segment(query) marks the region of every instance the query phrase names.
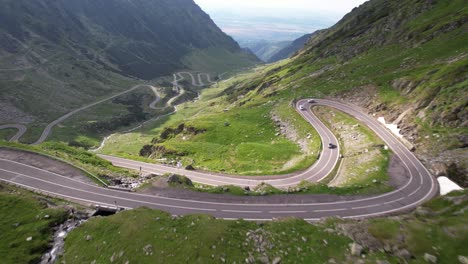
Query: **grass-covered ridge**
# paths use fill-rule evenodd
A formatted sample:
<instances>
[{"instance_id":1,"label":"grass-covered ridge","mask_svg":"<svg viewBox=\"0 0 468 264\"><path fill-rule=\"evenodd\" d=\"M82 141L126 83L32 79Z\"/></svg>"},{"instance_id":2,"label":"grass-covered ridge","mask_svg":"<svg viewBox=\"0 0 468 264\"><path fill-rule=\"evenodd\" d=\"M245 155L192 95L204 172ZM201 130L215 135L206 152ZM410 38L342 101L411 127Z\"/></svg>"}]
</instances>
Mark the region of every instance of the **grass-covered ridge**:
<instances>
[{"instance_id":1,"label":"grass-covered ridge","mask_svg":"<svg viewBox=\"0 0 468 264\"><path fill-rule=\"evenodd\" d=\"M352 221L336 219L329 219L319 223L310 224L302 220L292 219L285 219L264 223L247 222L242 220L233 221L217 220L207 216L197 215L174 217L162 212L143 208L123 212L107 218L93 218L72 232L67 239L63 259L68 263L109 262L152 263L156 262L173 263L189 262L194 263L252 263L281 261L281 263L377 263L384 260L394 263L425 263L424 255L429 254L437 258L439 263L457 263L459 256L466 256L465 246L467 242L468 234L466 230L467 213L463 210L468 204L467 192L458 192L434 200L421 207L414 213L397 217L383 218L361 221ZM362 246L362 250L352 250L351 243ZM81 254L84 250L88 254Z\"/></svg>"},{"instance_id":2,"label":"grass-covered ridge","mask_svg":"<svg viewBox=\"0 0 468 264\"><path fill-rule=\"evenodd\" d=\"M178 113L147 125L143 128L127 134L117 135L108 140L102 152L108 154L140 159L144 158L155 159L181 160L185 166L191 165L199 169L246 175L269 174L285 173L306 168L315 162L320 146L319 137L313 129L294 109L288 102L279 102L262 98L244 102L232 101L229 92L229 87L242 85L251 78L257 78L259 73L253 71L222 81L216 86L203 90L198 101L185 103L178 107ZM287 123L291 131L281 131L280 127L286 127L283 121ZM269 67L255 70L262 72L268 71ZM303 141L304 149L299 146L298 140ZM272 119L275 115L277 123ZM296 135L292 139L290 133Z\"/></svg>"}]
</instances>

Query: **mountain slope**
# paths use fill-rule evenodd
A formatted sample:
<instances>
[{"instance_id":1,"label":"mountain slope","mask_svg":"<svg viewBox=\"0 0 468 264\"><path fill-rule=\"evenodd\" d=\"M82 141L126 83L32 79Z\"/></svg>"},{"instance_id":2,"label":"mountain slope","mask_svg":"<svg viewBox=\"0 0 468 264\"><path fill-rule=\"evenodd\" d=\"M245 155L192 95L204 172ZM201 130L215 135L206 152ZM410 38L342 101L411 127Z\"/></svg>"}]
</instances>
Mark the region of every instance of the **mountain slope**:
<instances>
[{"instance_id":1,"label":"mountain slope","mask_svg":"<svg viewBox=\"0 0 468 264\"><path fill-rule=\"evenodd\" d=\"M314 33L310 34L307 34L295 40L291 43L285 47L274 53L274 54L266 61L270 63L285 59L293 55L297 52L303 48L308 41L314 34Z\"/></svg>"},{"instance_id":2,"label":"mountain slope","mask_svg":"<svg viewBox=\"0 0 468 264\"><path fill-rule=\"evenodd\" d=\"M34 129L40 130L45 124L74 109L129 88L139 83L136 79L152 79L169 75L179 70L194 70L220 73L225 71L248 66L259 62L254 56L244 53L233 39L222 32L207 15L191 0L136 0L132 1L120 0L111 1L99 0L68 1L64 0L52 1L0 0L0 86L2 90L0 97L0 123L17 123L34 124L27 134L34 133ZM210 65L203 64L204 60L210 60Z\"/></svg>"},{"instance_id":3,"label":"mountain slope","mask_svg":"<svg viewBox=\"0 0 468 264\"><path fill-rule=\"evenodd\" d=\"M250 49L256 56L262 60L262 61L267 62L271 61L271 57L275 55L276 53L284 48L289 46L292 42L288 41L273 42L265 40L261 40L263 41L253 41L241 43L243 47Z\"/></svg>"},{"instance_id":4,"label":"mountain slope","mask_svg":"<svg viewBox=\"0 0 468 264\"><path fill-rule=\"evenodd\" d=\"M8 42L2 42L3 49L14 50L30 41L39 40L52 46L45 50L51 50L57 46L68 50L76 55L96 61L125 74L147 79L170 74L183 67L181 59L194 50L222 47L228 52L237 53L241 52L238 44L222 32L204 12L191 0L125 1L102 1L17 1L3 0L2 7L0 14L2 25L2 35ZM98 50L103 51L98 58L93 57Z\"/></svg>"},{"instance_id":5,"label":"mountain slope","mask_svg":"<svg viewBox=\"0 0 468 264\"><path fill-rule=\"evenodd\" d=\"M378 116L385 116L388 121L398 124L407 140L414 145L419 156L438 175L449 175L461 185L468 186L467 170L468 120L468 44L468 7L463 0L450 1L446 0L430 1L397 1L373 0L364 4L347 15L336 25L313 36L304 49L287 65L279 67L262 78L260 86L256 87L258 93L265 95L279 89L287 93L275 91L285 97L294 93L295 97L306 96L331 96L360 105Z\"/></svg>"},{"instance_id":6,"label":"mountain slope","mask_svg":"<svg viewBox=\"0 0 468 264\"><path fill-rule=\"evenodd\" d=\"M254 109L259 106L270 107L270 114L289 111L291 102L297 98L320 97L330 97L359 105L376 117L385 117L388 122L393 122L399 126L404 137L415 149L418 156L436 176L447 175L463 186L468 186L467 172L468 138L468 67L468 39L467 28L468 8L463 0L423 1L419 0L401 1L372 0L355 9L330 29L316 33L304 48L293 58L257 71L248 78L236 81L220 93L215 105L227 105L231 112L237 112L259 119L268 119L268 114L259 115ZM292 109L288 116L289 120L301 119ZM190 119L191 124L203 123L203 119L196 116ZM222 158L212 157L209 162L224 164ZM225 113L210 113L220 119L224 119ZM158 130L173 125L169 123L158 125ZM256 138L256 133L244 134L248 139ZM196 143L197 138L187 140L184 144ZM174 147L171 151L182 152L184 148ZM220 150L231 146L227 144L216 147ZM191 111L197 112L196 104ZM252 126L258 125L253 121Z\"/></svg>"}]
</instances>

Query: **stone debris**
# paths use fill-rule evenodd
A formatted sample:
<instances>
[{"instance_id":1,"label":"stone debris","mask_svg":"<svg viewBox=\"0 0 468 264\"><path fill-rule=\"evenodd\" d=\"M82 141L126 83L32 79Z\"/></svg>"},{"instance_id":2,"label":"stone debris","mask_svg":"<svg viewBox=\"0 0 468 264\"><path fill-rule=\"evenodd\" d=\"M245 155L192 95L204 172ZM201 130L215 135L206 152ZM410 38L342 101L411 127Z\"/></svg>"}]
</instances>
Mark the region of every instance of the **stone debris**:
<instances>
[{"instance_id":1,"label":"stone debris","mask_svg":"<svg viewBox=\"0 0 468 264\"><path fill-rule=\"evenodd\" d=\"M354 242L350 245L351 253L354 256L361 256L362 253L364 249L362 246Z\"/></svg>"},{"instance_id":2,"label":"stone debris","mask_svg":"<svg viewBox=\"0 0 468 264\"><path fill-rule=\"evenodd\" d=\"M461 264L468 264L468 257L464 256L458 256L458 260L460 263Z\"/></svg>"},{"instance_id":3,"label":"stone debris","mask_svg":"<svg viewBox=\"0 0 468 264\"><path fill-rule=\"evenodd\" d=\"M149 244L145 246L144 245L143 250L146 256L153 255L153 246Z\"/></svg>"},{"instance_id":4,"label":"stone debris","mask_svg":"<svg viewBox=\"0 0 468 264\"><path fill-rule=\"evenodd\" d=\"M434 264L437 263L437 257L433 255L426 253L424 255L424 260L428 263Z\"/></svg>"}]
</instances>

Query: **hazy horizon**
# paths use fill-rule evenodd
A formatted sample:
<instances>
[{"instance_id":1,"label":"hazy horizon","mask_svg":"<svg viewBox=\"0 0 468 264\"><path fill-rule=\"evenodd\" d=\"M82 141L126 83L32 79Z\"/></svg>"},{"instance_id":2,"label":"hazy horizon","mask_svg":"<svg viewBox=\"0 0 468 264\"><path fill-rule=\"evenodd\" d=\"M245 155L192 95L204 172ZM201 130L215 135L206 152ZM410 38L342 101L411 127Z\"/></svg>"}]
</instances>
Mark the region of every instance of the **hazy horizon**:
<instances>
[{"instance_id":1,"label":"hazy horizon","mask_svg":"<svg viewBox=\"0 0 468 264\"><path fill-rule=\"evenodd\" d=\"M327 2L315 0L255 0L257 1L245 0L228 1L222 0L194 0L204 11L208 13L218 26L225 32L233 37L239 42L260 41L260 40L273 41L278 41L293 40L305 34L313 32L317 30L329 27L337 22L354 8L367 1L364 0L332 0Z\"/></svg>"}]
</instances>

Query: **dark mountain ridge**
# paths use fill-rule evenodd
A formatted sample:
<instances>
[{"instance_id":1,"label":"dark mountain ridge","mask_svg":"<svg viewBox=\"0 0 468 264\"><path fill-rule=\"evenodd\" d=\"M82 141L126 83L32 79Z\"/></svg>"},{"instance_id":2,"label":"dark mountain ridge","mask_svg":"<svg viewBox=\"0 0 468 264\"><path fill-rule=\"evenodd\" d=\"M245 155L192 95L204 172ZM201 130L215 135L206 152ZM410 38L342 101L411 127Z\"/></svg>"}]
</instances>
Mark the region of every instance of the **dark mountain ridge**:
<instances>
[{"instance_id":1,"label":"dark mountain ridge","mask_svg":"<svg viewBox=\"0 0 468 264\"><path fill-rule=\"evenodd\" d=\"M306 34L303 36L295 40L291 43L285 47L276 52L273 56L271 56L267 62L271 63L274 62L282 60L294 55L295 53L304 48L305 45L309 40L315 33L310 33L312 34Z\"/></svg>"},{"instance_id":2,"label":"dark mountain ridge","mask_svg":"<svg viewBox=\"0 0 468 264\"><path fill-rule=\"evenodd\" d=\"M68 0L0 0L0 108L0 124L11 123L34 124L36 131L29 129L26 138L37 138L37 134L41 127L71 111L142 83L141 79L151 80L170 75L178 71L201 71L211 73L213 78L217 74L253 65L260 62L255 56L244 52L234 40L219 29L207 14L202 11L193 0L88 0L72 1ZM123 115L116 110L112 115Z\"/></svg>"},{"instance_id":3,"label":"dark mountain ridge","mask_svg":"<svg viewBox=\"0 0 468 264\"><path fill-rule=\"evenodd\" d=\"M106 49L104 54L98 60L99 64L106 65L122 73L145 79L149 79L169 74L184 67L182 58L194 50L216 47L222 48L231 53L242 53L240 47L233 39L222 32L207 15L191 0L157 0L147 1L143 0L131 1L117 0L113 1L97 0L69 1L65 0L49 1L42 0L34 1L17 1L3 0L0 12L0 20L2 33L2 48L14 52L19 45L15 42L27 42L34 38L39 38L43 41L49 43L49 48L54 50L53 44L73 51L92 60L95 49Z\"/></svg>"}]
</instances>

